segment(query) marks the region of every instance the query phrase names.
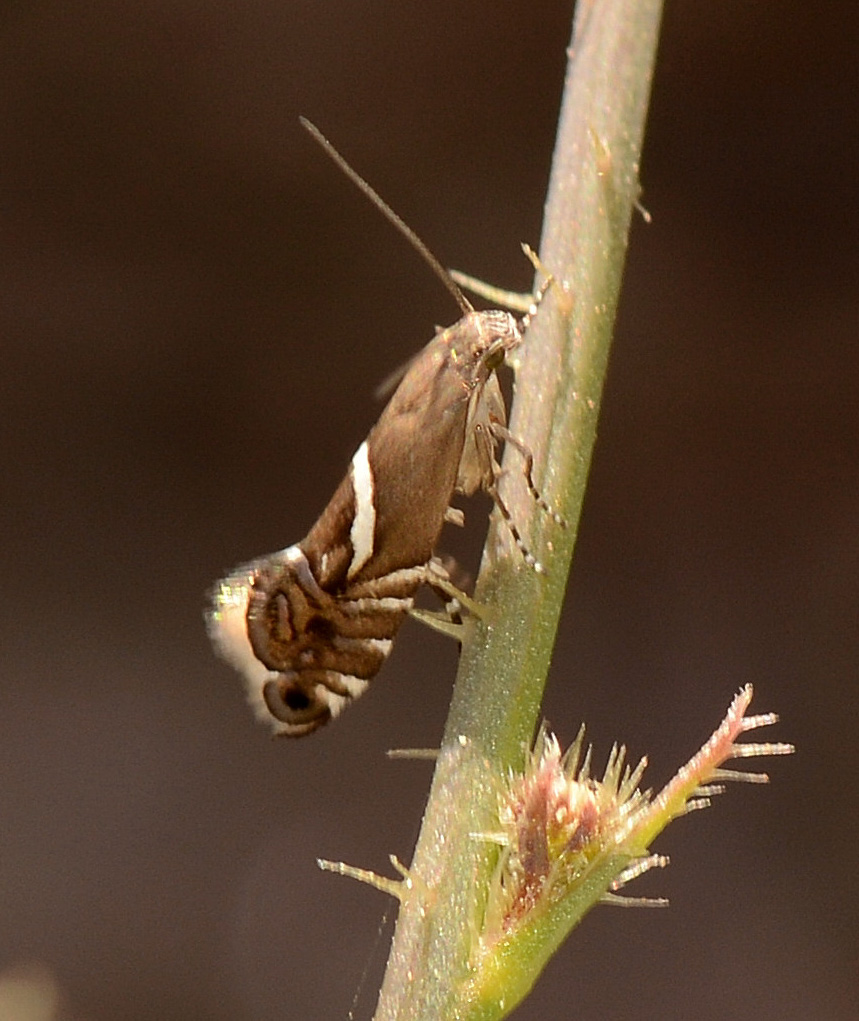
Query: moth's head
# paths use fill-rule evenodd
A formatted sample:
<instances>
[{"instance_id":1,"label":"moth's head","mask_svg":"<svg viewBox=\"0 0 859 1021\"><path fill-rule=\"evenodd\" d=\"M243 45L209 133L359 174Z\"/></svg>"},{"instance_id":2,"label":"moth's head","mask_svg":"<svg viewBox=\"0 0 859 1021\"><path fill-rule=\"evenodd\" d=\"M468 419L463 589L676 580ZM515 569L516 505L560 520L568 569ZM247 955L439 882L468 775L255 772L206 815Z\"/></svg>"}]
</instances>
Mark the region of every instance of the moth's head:
<instances>
[{"instance_id":1,"label":"moth's head","mask_svg":"<svg viewBox=\"0 0 859 1021\"><path fill-rule=\"evenodd\" d=\"M499 310L470 312L447 331L450 359L467 375L484 378L503 364L507 353L521 343L522 337L519 322L511 313Z\"/></svg>"},{"instance_id":2,"label":"moth's head","mask_svg":"<svg viewBox=\"0 0 859 1021\"><path fill-rule=\"evenodd\" d=\"M489 310L472 314L478 318L478 331L486 344L485 362L493 360L492 369L498 366L503 360L506 353L522 342L522 335L518 319L509 312L498 310Z\"/></svg>"}]
</instances>

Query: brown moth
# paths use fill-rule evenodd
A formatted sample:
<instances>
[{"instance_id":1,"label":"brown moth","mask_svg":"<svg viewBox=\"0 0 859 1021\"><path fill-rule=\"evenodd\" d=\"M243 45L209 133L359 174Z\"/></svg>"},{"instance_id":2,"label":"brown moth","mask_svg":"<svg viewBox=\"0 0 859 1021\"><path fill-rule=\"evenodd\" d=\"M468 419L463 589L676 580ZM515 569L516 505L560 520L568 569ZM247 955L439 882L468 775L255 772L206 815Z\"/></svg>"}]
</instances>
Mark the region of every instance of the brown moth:
<instances>
[{"instance_id":1,"label":"brown moth","mask_svg":"<svg viewBox=\"0 0 859 1021\"><path fill-rule=\"evenodd\" d=\"M498 467L495 454L498 441L508 438L505 405L495 371L510 350L520 343L528 320L500 310L475 311L448 273L428 249L309 122L301 121L328 154L410 240L454 295L464 314L455 324L439 332L413 360L374 427L354 455L346 475L316 523L302 541L235 570L217 585L207 618L210 636L217 651L244 675L249 699L258 717L268 721L277 735L300 736L319 728L363 692L382 665L422 583L438 586L441 569L432 556L445 520L462 519L449 505L454 492L469 495L481 487L493 496L527 561L538 570L542 569L526 549L497 492ZM526 476L532 492L529 453L517 443L526 460Z\"/></svg>"}]
</instances>

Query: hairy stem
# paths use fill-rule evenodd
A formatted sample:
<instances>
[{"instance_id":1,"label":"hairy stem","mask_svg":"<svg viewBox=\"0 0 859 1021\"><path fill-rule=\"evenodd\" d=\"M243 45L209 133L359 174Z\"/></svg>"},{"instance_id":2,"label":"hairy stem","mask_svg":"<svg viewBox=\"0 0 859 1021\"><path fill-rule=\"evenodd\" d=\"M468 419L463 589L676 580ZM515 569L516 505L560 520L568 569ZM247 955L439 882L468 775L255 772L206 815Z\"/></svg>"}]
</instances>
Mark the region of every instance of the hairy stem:
<instances>
[{"instance_id":1,"label":"hairy stem","mask_svg":"<svg viewBox=\"0 0 859 1021\"><path fill-rule=\"evenodd\" d=\"M537 724L586 485L633 207L639 194L638 168L662 5L661 0L580 0L576 15L540 252L541 260L555 280L525 340L510 429L535 454L534 476L550 504L561 511L569 525L563 529L538 507L522 482L521 453L507 446L503 497L529 546L548 569L544 576L526 567L502 524L492 522L475 595L488 609L487 619L470 621L442 747L376 1013L376 1021L480 1017L461 998L498 848L480 836L493 828L498 778L521 761Z\"/></svg>"}]
</instances>

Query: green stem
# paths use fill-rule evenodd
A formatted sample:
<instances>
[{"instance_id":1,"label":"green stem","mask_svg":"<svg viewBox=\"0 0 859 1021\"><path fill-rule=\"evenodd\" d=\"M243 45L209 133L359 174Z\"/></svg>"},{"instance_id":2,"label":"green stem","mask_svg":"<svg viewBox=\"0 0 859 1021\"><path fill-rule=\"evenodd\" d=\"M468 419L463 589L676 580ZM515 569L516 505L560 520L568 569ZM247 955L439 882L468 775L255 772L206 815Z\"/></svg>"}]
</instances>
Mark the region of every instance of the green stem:
<instances>
[{"instance_id":1,"label":"green stem","mask_svg":"<svg viewBox=\"0 0 859 1021\"><path fill-rule=\"evenodd\" d=\"M548 569L543 576L526 567L502 524L490 527L475 598L489 608L487 618L470 622L432 788L411 871L411 892L404 896L388 966L375 1016L376 1021L409 1021L469 1017L470 1010L461 998L497 852L491 843L476 836L493 828L498 778L521 763L537 723L585 491L633 207L639 193L638 168L662 5L661 0L581 0L575 20L540 256L555 279L521 349L523 363L517 374L511 431L534 452L534 477L550 504L559 508L569 525L565 530L537 507L521 481L521 453L507 449L503 497L529 546Z\"/></svg>"}]
</instances>

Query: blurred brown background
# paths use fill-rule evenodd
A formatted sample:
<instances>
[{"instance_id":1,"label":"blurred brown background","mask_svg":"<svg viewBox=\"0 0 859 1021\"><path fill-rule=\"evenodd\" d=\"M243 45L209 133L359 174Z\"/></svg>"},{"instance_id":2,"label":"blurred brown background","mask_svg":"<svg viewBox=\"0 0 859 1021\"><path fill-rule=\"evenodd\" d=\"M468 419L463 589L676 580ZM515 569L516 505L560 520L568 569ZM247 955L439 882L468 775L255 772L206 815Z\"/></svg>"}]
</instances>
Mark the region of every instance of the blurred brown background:
<instances>
[{"instance_id":1,"label":"blurred brown background","mask_svg":"<svg viewBox=\"0 0 859 1021\"><path fill-rule=\"evenodd\" d=\"M530 275L517 244L537 241L570 26L570 3L140 2L5 3L0 18L0 311L4 339L0 447L2 697L0 711L0 968L38 960L54 971L74 1021L343 1019L369 961L358 1017L369 1017L389 930L373 948L385 902L375 891L316 871L318 854L389 872L388 853L409 859L430 768L384 759L385 748L434 745L441 733L456 656L451 644L410 623L373 690L336 726L306 742L275 743L252 720L233 672L213 657L202 624L203 593L226 567L299 539L321 509L378 411L372 389L457 312L436 280L298 128L298 113L311 116L445 261L505 286L526 288ZM595 910L558 956L517 1018L843 1019L857 1017L857 711L859 571L857 7L852 3L726 3L668 5L641 175L652 226L635 223L593 474L546 713L565 741L587 720L600 762L616 738L651 758L650 783L658 785L703 742L741 684L755 683L757 710L783 714L771 737L795 741L798 755L769 763L770 788L734 788L709 811L674 825L657 846L674 864L630 891L671 896L670 911ZM479 544L487 507L478 501L470 511Z\"/></svg>"}]
</instances>

